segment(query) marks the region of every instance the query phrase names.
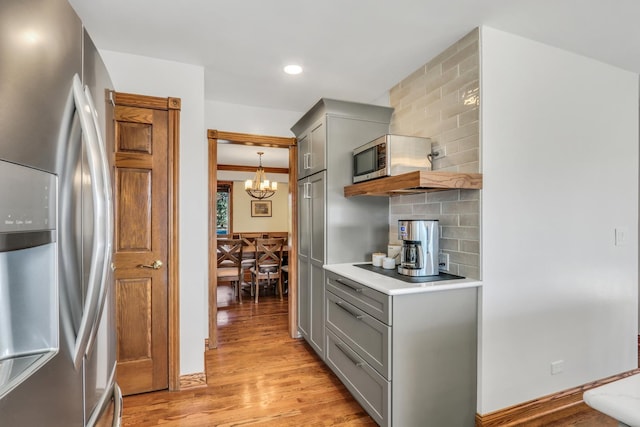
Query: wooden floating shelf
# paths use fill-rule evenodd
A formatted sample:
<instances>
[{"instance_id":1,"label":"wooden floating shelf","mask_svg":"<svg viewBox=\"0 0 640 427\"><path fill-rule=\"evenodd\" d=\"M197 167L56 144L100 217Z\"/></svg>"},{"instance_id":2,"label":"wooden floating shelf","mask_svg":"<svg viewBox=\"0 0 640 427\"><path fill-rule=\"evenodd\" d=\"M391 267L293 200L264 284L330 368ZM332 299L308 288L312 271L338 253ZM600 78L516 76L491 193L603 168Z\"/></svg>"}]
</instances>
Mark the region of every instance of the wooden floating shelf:
<instances>
[{"instance_id":1,"label":"wooden floating shelf","mask_svg":"<svg viewBox=\"0 0 640 427\"><path fill-rule=\"evenodd\" d=\"M344 187L344 196L349 197L365 195L372 196L385 196L449 190L454 189L482 189L482 174L476 173L464 173L432 171L415 171L400 175L371 180L351 185Z\"/></svg>"}]
</instances>

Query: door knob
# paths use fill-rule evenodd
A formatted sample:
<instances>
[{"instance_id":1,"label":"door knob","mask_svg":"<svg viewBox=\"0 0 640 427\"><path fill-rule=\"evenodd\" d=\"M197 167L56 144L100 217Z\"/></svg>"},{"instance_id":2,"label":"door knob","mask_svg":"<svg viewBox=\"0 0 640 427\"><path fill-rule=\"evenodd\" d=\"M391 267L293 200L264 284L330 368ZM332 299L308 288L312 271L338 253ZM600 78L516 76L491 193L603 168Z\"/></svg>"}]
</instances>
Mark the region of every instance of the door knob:
<instances>
[{"instance_id":1,"label":"door knob","mask_svg":"<svg viewBox=\"0 0 640 427\"><path fill-rule=\"evenodd\" d=\"M142 265L144 264L138 265L138 268L145 268L157 270L161 268L163 264L160 260L156 260L150 265Z\"/></svg>"}]
</instances>

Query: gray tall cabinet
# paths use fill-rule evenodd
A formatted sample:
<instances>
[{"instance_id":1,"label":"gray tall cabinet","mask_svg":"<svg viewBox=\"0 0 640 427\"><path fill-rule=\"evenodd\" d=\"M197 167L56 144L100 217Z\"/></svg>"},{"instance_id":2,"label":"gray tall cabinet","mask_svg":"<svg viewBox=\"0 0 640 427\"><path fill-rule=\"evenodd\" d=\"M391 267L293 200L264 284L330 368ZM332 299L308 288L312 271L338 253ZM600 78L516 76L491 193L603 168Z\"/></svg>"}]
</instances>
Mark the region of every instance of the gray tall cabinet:
<instances>
[{"instance_id":1,"label":"gray tall cabinet","mask_svg":"<svg viewBox=\"0 0 640 427\"><path fill-rule=\"evenodd\" d=\"M325 324L324 320L325 288L325 274L322 264L366 261L375 251L385 251L388 241L388 197L367 197L346 199L343 194L343 187L352 183L352 150L388 132L392 109L387 107L349 102L323 98L318 102L291 128L298 142L298 329L300 334L324 360L325 352Z\"/></svg>"}]
</instances>

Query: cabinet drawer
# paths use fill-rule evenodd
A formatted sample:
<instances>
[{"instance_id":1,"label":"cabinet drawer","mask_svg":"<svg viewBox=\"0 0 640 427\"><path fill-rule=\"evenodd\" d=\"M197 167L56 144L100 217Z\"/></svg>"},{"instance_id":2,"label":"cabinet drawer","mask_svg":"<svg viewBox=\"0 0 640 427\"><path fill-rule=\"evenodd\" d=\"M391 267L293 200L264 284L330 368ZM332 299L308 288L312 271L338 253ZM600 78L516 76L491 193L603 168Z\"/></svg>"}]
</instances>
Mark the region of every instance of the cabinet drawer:
<instances>
[{"instance_id":1,"label":"cabinet drawer","mask_svg":"<svg viewBox=\"0 0 640 427\"><path fill-rule=\"evenodd\" d=\"M390 354L391 328L356 307L330 292L326 292L326 326L346 343L374 368L379 373L387 379L391 380Z\"/></svg>"},{"instance_id":2,"label":"cabinet drawer","mask_svg":"<svg viewBox=\"0 0 640 427\"><path fill-rule=\"evenodd\" d=\"M391 326L391 296L377 291L355 281L343 277L334 273L328 272L327 277L327 289L346 301L352 304L361 310L382 322Z\"/></svg>"},{"instance_id":3,"label":"cabinet drawer","mask_svg":"<svg viewBox=\"0 0 640 427\"><path fill-rule=\"evenodd\" d=\"M356 354L352 349L328 329L326 336L326 362L355 398L375 421L381 426L388 426L391 420L390 413L391 406L390 401L391 383L387 381L365 361Z\"/></svg>"}]
</instances>

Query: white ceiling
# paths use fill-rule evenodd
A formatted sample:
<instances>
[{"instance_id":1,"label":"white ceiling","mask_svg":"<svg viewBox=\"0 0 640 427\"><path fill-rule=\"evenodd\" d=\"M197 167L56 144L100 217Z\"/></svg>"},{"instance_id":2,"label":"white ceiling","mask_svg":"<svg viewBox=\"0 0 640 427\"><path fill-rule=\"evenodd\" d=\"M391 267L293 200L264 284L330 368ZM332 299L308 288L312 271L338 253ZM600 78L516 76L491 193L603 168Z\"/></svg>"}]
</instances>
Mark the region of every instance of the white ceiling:
<instances>
[{"instance_id":1,"label":"white ceiling","mask_svg":"<svg viewBox=\"0 0 640 427\"><path fill-rule=\"evenodd\" d=\"M640 0L307 0L70 0L99 48L201 65L205 68L205 99L305 113L319 98L326 97L361 102L373 102L379 99L395 84L477 26L486 25L578 53L640 74ZM281 68L289 62L298 62L306 69L300 76L287 76Z\"/></svg>"}]
</instances>

